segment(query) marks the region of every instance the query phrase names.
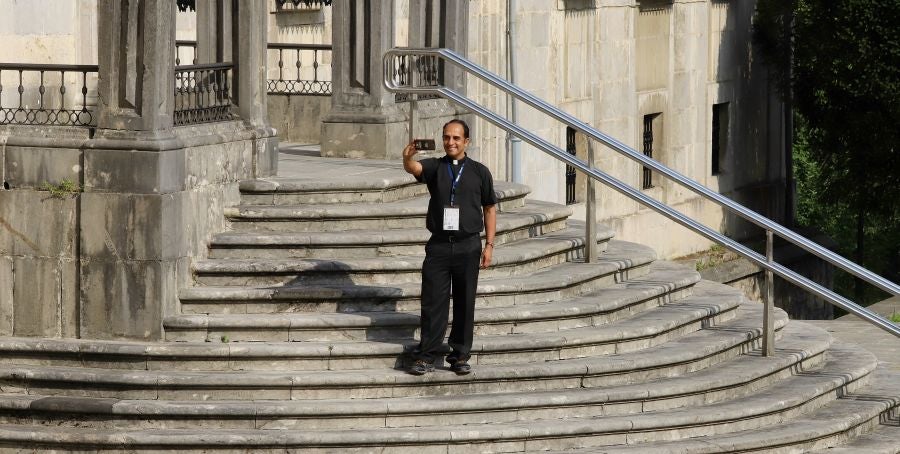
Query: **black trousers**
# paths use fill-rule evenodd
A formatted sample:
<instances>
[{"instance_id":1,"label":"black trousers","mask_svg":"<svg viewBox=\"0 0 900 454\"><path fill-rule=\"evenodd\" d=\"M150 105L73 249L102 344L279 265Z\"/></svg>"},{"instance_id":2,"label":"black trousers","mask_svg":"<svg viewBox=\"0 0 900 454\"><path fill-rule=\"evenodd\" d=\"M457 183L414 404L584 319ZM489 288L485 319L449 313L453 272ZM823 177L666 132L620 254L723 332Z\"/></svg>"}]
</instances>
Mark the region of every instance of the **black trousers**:
<instances>
[{"instance_id":1,"label":"black trousers","mask_svg":"<svg viewBox=\"0 0 900 454\"><path fill-rule=\"evenodd\" d=\"M442 234L434 234L425 246L426 256L423 264L422 275L421 302L421 325L420 344L413 352L414 359L420 359L433 363L442 352L443 339L447 329L451 291L453 300L453 322L448 343L453 352L461 359L469 359L473 340L475 300L481 253L480 235L472 234L462 239Z\"/></svg>"}]
</instances>

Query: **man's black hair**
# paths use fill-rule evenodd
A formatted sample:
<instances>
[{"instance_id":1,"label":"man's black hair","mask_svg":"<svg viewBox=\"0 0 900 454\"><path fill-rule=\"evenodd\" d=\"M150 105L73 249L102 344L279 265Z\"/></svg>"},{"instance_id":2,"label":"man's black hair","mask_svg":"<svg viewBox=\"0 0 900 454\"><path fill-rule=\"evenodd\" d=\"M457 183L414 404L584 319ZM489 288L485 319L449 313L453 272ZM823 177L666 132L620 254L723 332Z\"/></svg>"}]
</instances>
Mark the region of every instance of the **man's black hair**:
<instances>
[{"instance_id":1,"label":"man's black hair","mask_svg":"<svg viewBox=\"0 0 900 454\"><path fill-rule=\"evenodd\" d=\"M467 139L469 138L469 127L466 122L460 119L453 119L449 121L443 126L443 129L446 129L447 126L455 123L461 125L463 129L464 133L464 138Z\"/></svg>"}]
</instances>

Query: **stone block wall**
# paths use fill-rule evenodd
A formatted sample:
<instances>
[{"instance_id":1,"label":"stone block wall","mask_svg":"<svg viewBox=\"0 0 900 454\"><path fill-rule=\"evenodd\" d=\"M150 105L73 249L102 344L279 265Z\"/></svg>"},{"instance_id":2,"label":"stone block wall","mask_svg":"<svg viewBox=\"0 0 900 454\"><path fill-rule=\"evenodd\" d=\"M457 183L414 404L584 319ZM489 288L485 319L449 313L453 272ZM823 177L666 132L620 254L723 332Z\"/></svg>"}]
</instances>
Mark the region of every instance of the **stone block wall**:
<instances>
[{"instance_id":1,"label":"stone block wall","mask_svg":"<svg viewBox=\"0 0 900 454\"><path fill-rule=\"evenodd\" d=\"M0 128L0 173L3 183L0 193L0 335L13 336L75 337L78 330L78 223L79 197L67 194L55 197L41 187L46 184L60 184L65 178L79 185L82 171L82 153L78 146L89 138L88 130L80 128L56 128L66 146L56 148L50 143L10 141L10 133L14 129L26 137L39 138L50 134L52 129L33 127L7 127Z\"/></svg>"},{"instance_id":2,"label":"stone block wall","mask_svg":"<svg viewBox=\"0 0 900 454\"><path fill-rule=\"evenodd\" d=\"M331 109L331 98L326 96L294 96L271 94L268 97L268 118L270 123L276 130L280 140L287 142L302 143L320 143L321 137L321 122Z\"/></svg>"},{"instance_id":3,"label":"stone block wall","mask_svg":"<svg viewBox=\"0 0 900 454\"><path fill-rule=\"evenodd\" d=\"M673 169L768 216L779 219L784 211L784 149L781 142L781 105L764 66L755 56L751 41L751 20L756 2L723 2L611 0L541 2L520 0L515 13L516 84L642 152L643 116L659 113L654 123L654 158ZM649 244L667 258L709 248L709 242L607 188L597 185L598 219L615 227L620 238ZM469 21L469 58L497 74L509 77L504 31L507 26L506 2L472 2ZM759 234L756 230L681 187L654 174L654 186L644 192L738 239ZM532 187L534 198L564 202L564 165L524 143L525 183ZM497 175L509 175L505 133L478 119L476 144L482 151L482 158ZM598 144L595 148L595 164L602 170L640 189L642 166ZM564 148L565 127L520 103L518 122ZM727 142L720 161L721 173L713 174L711 161L713 104L729 103ZM505 97L483 82L470 77L467 91L476 101L502 114L509 114Z\"/></svg>"},{"instance_id":4,"label":"stone block wall","mask_svg":"<svg viewBox=\"0 0 900 454\"><path fill-rule=\"evenodd\" d=\"M191 285L191 261L205 257L210 236L225 229L224 209L239 202L238 181L252 177L256 134L238 121L216 124L174 128L172 146L158 150L125 149L106 138L92 138L89 129L8 127L0 132L0 159L4 188L0 196L0 335L58 337L160 339L162 318L178 312L178 289ZM44 182L58 183L65 177L77 183L83 191L56 198L40 188Z\"/></svg>"}]
</instances>

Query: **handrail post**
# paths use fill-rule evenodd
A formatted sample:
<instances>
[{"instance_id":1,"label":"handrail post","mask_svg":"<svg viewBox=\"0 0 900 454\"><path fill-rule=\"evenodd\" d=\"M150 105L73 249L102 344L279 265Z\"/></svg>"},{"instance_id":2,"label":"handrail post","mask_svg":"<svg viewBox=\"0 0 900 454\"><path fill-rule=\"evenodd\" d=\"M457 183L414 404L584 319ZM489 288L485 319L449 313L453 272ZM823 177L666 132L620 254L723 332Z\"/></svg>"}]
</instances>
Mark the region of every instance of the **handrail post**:
<instances>
[{"instance_id":1,"label":"handrail post","mask_svg":"<svg viewBox=\"0 0 900 454\"><path fill-rule=\"evenodd\" d=\"M415 122L415 118L417 111L417 104L418 94L410 94L409 101L409 142L412 142L415 138L414 128ZM415 80L419 75L418 67L413 64L413 58L410 57L408 67L408 76L411 84L417 84L419 80ZM416 65L420 63L418 60Z\"/></svg>"},{"instance_id":2,"label":"handrail post","mask_svg":"<svg viewBox=\"0 0 900 454\"><path fill-rule=\"evenodd\" d=\"M770 268L765 271L766 291L766 298L764 302L763 329L763 355L768 357L774 355L774 320L773 316L774 308L774 275ZM773 264L773 232L770 230L766 230L766 259L769 264Z\"/></svg>"},{"instance_id":3,"label":"handrail post","mask_svg":"<svg viewBox=\"0 0 900 454\"><path fill-rule=\"evenodd\" d=\"M585 263L592 263L598 261L598 254L596 226L597 226L594 183L594 180L586 175L586 192L585 207L586 211L585 216ZM588 166L593 166L594 162L593 149L593 145L591 140L585 136Z\"/></svg>"},{"instance_id":4,"label":"handrail post","mask_svg":"<svg viewBox=\"0 0 900 454\"><path fill-rule=\"evenodd\" d=\"M417 94L411 94L409 104L410 108L409 109L409 142L413 141L415 137L414 130L415 120L417 105Z\"/></svg>"}]
</instances>

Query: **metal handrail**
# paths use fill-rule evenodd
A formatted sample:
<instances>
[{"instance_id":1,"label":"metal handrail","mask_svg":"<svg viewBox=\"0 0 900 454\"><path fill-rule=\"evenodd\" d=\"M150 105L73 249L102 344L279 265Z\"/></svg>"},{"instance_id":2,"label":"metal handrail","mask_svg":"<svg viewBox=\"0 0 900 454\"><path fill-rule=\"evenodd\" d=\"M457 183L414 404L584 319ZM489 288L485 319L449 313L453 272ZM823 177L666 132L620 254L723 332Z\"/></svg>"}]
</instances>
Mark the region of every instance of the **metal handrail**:
<instances>
[{"instance_id":1,"label":"metal handrail","mask_svg":"<svg viewBox=\"0 0 900 454\"><path fill-rule=\"evenodd\" d=\"M618 141L594 129L585 123L502 79L493 73L447 49L415 48L395 48L386 52L383 59L384 86L391 92L412 94L437 94L465 107L491 123L518 136L530 144L578 169L587 175L600 181L626 196L650 208L689 229L743 256L760 267L889 332L900 338L900 327L867 309L774 261L772 255L772 232L844 270L894 295L900 295L900 286L856 264L767 218L673 170ZM707 199L714 201L751 222L767 230L767 256L762 255L654 199L611 176L594 168L556 146L450 89L437 85L413 87L398 84L394 59L405 56L442 58L527 103L538 110L574 128L630 158L666 176ZM771 326L771 317L767 316L767 324ZM405 77L409 81L415 81L414 77ZM406 65L411 72L414 65Z\"/></svg>"}]
</instances>

